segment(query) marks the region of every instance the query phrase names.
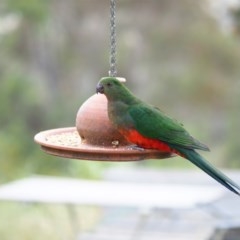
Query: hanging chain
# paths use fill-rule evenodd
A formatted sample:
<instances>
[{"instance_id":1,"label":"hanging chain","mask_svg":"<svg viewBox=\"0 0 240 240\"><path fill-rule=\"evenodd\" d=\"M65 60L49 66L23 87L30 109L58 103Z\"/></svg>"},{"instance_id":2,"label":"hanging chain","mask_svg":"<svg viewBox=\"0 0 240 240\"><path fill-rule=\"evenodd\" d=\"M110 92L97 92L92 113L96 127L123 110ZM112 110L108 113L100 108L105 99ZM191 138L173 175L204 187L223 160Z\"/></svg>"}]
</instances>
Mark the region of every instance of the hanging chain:
<instances>
[{"instance_id":1,"label":"hanging chain","mask_svg":"<svg viewBox=\"0 0 240 240\"><path fill-rule=\"evenodd\" d=\"M110 0L110 67L109 76L111 77L115 77L117 76L116 59L116 25L115 21L116 17L116 0Z\"/></svg>"}]
</instances>

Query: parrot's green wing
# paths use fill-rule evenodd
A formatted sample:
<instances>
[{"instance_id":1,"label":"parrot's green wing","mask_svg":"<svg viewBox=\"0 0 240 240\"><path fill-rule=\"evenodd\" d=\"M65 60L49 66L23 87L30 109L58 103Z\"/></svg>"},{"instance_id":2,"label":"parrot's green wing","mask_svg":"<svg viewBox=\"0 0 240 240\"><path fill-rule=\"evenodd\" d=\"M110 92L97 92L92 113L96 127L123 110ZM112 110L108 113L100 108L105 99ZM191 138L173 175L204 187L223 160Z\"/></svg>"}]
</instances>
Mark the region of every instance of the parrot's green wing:
<instances>
[{"instance_id":1,"label":"parrot's green wing","mask_svg":"<svg viewBox=\"0 0 240 240\"><path fill-rule=\"evenodd\" d=\"M128 112L129 115L132 119L135 129L141 134L147 137L160 140L172 144L177 145L181 147L193 149L198 149L208 151L209 149L208 147L192 137L183 127L182 125L175 120L169 117L157 108L146 104L141 102L142 103L135 104L129 107Z\"/></svg>"}]
</instances>

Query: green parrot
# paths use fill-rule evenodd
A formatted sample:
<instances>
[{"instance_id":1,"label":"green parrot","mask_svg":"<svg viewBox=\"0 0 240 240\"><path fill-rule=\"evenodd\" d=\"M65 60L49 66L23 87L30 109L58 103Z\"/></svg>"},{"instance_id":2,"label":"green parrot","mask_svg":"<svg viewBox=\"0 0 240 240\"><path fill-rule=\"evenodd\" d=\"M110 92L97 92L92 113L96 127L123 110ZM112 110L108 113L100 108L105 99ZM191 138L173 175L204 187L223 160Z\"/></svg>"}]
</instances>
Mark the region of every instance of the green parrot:
<instances>
[{"instance_id":1,"label":"green parrot","mask_svg":"<svg viewBox=\"0 0 240 240\"><path fill-rule=\"evenodd\" d=\"M175 120L169 117L159 109L142 101L133 95L133 93L123 84L116 78L112 77L101 78L96 88L97 93L105 94L108 101L108 114L110 121L123 136L131 143L139 148L148 149L154 149L170 153L173 153L187 159L228 189L240 196L240 187L233 181L208 162L199 154L194 150L200 150L209 151L208 147L192 137L183 127L182 125Z\"/></svg>"}]
</instances>

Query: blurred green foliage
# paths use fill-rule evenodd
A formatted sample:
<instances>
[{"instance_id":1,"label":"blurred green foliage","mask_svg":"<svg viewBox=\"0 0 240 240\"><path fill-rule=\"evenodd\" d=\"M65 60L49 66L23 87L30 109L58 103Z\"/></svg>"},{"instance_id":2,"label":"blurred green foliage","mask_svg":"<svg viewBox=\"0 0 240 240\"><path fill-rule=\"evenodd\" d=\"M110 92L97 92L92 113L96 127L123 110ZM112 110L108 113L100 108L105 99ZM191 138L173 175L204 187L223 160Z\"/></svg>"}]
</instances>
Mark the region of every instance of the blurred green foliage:
<instances>
[{"instance_id":1,"label":"blurred green foliage","mask_svg":"<svg viewBox=\"0 0 240 240\"><path fill-rule=\"evenodd\" d=\"M70 126L74 125L76 112L83 101L95 92L95 83L108 73L108 42L109 30L108 1L83 1L3 0L0 5L0 27L6 24L5 17L14 16L16 27L0 35L0 142L0 182L34 173L88 177L101 177L101 170L110 164L82 161L71 161L49 156L43 153L33 141L34 134L44 129ZM240 85L240 43L237 35L227 35L221 32L215 20L205 11L201 4L190 0L172 1L135 1L119 3L118 14L118 63L119 75L126 77L130 88L143 99L161 107L172 116L184 122L186 127L194 136L207 143L213 151L206 156L221 167L240 167L239 153ZM143 164L158 166L188 166L183 160L181 164L171 161L149 161Z\"/></svg>"},{"instance_id":2,"label":"blurred green foliage","mask_svg":"<svg viewBox=\"0 0 240 240\"><path fill-rule=\"evenodd\" d=\"M49 3L47 0L40 0L42 1L36 0L27 0L29 1L23 0L17 0L19 1L12 0L8 0L7 2L7 6L6 10L10 12L12 12L22 15L25 20L29 21L33 21L36 23L43 20L47 17L48 13L48 9Z\"/></svg>"}]
</instances>

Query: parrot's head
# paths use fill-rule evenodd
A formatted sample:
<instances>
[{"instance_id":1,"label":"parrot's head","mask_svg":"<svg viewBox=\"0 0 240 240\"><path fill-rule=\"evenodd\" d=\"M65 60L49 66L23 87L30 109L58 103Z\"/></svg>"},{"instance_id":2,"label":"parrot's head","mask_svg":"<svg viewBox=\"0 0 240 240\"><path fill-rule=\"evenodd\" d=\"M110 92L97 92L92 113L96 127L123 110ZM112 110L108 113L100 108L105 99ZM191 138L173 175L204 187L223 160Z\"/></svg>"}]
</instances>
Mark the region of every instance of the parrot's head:
<instances>
[{"instance_id":1,"label":"parrot's head","mask_svg":"<svg viewBox=\"0 0 240 240\"><path fill-rule=\"evenodd\" d=\"M106 78L102 78L97 85L96 90L97 93L105 94L108 100L117 100L124 99L125 96L130 94L131 95L130 91L124 86L122 82L120 82L117 78L111 77L104 77Z\"/></svg>"}]
</instances>

